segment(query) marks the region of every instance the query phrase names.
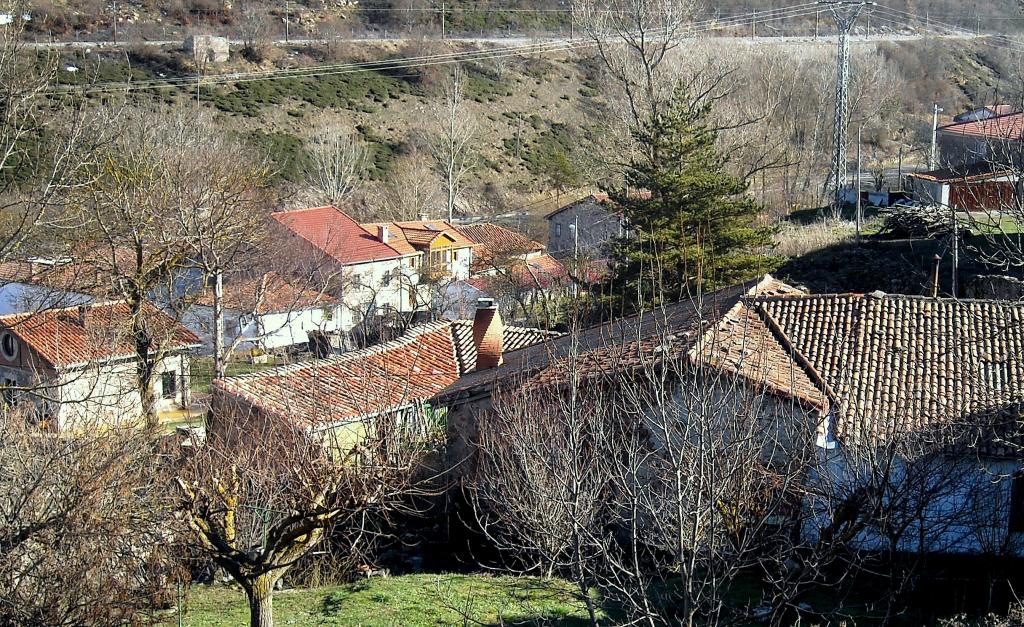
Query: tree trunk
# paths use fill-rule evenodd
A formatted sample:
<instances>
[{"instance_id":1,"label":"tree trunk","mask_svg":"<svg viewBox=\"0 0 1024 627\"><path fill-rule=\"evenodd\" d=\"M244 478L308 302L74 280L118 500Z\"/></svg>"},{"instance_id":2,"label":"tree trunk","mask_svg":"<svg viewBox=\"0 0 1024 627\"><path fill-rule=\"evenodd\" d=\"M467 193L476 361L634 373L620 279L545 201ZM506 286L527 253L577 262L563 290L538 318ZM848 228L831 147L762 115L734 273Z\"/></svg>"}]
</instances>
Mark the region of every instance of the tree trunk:
<instances>
[{"instance_id":1,"label":"tree trunk","mask_svg":"<svg viewBox=\"0 0 1024 627\"><path fill-rule=\"evenodd\" d=\"M268 573L258 577L244 587L246 592L250 610L250 627L273 627L273 589L276 578Z\"/></svg>"},{"instance_id":2,"label":"tree trunk","mask_svg":"<svg viewBox=\"0 0 1024 627\"><path fill-rule=\"evenodd\" d=\"M225 329L224 320L223 293L223 272L218 268L215 272L215 281L213 293L214 298L213 315L213 343L214 377L218 379L223 378L226 373L226 357L224 347L224 333Z\"/></svg>"}]
</instances>

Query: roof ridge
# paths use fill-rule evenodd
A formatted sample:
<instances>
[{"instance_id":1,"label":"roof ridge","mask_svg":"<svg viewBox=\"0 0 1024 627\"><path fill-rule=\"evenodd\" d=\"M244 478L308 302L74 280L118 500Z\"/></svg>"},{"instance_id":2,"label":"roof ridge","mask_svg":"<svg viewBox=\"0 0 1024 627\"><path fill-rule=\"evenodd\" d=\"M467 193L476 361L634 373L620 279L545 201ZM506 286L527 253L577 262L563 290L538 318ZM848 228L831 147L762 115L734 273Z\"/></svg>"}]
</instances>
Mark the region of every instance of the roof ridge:
<instances>
[{"instance_id":1,"label":"roof ridge","mask_svg":"<svg viewBox=\"0 0 1024 627\"><path fill-rule=\"evenodd\" d=\"M77 310L81 307L109 307L124 304L126 304L126 299L110 299L87 302L59 307L45 307L36 311L0 315L0 322L4 322L9 320L18 321L25 320L37 316L51 314L59 314Z\"/></svg>"},{"instance_id":2,"label":"roof ridge","mask_svg":"<svg viewBox=\"0 0 1024 627\"><path fill-rule=\"evenodd\" d=\"M221 378L220 381L235 380L248 380L257 379L265 376L278 375L295 372L314 366L330 366L386 352L411 345L415 339L427 333L442 330L451 326L451 321L435 321L412 327L401 335L385 342L340 354L314 360L286 364L257 372L248 373Z\"/></svg>"},{"instance_id":3,"label":"roof ridge","mask_svg":"<svg viewBox=\"0 0 1024 627\"><path fill-rule=\"evenodd\" d=\"M830 409L837 401L837 397L831 387L824 379L810 361L795 345L775 318L764 308L756 305L753 309L766 325L774 338L788 354L792 355L795 361L809 378L825 396L829 403Z\"/></svg>"},{"instance_id":4,"label":"roof ridge","mask_svg":"<svg viewBox=\"0 0 1024 627\"><path fill-rule=\"evenodd\" d=\"M338 207L334 205L320 205L322 206L307 207L287 209L271 212L270 216L277 215L310 211L317 211L327 209L333 209L346 215L349 215Z\"/></svg>"},{"instance_id":5,"label":"roof ridge","mask_svg":"<svg viewBox=\"0 0 1024 627\"><path fill-rule=\"evenodd\" d=\"M877 292L861 293L848 292L844 293L781 294L772 294L745 296L744 299L753 302L797 300L831 300L848 299L861 300L866 299L900 301L921 301L945 304L988 304L1004 306L1010 308L1024 308L1024 302L998 299L963 298L945 297L934 297L925 295Z\"/></svg>"}]
</instances>

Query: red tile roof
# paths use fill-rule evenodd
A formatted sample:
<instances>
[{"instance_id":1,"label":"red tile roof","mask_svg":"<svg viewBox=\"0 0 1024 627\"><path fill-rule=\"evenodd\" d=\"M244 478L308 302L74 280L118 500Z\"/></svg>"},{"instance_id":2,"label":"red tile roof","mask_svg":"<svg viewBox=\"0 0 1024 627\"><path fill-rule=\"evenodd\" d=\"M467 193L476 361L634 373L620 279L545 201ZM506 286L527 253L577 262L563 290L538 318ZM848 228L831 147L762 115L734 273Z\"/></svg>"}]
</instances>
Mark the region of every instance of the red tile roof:
<instances>
[{"instance_id":1,"label":"red tile roof","mask_svg":"<svg viewBox=\"0 0 1024 627\"><path fill-rule=\"evenodd\" d=\"M481 291L499 290L503 287L511 287L528 290L536 288L543 289L548 289L568 284L569 278L568 272L561 262L549 255L543 254L527 260L507 260L503 269L491 267L492 272L472 277L465 282Z\"/></svg>"},{"instance_id":2,"label":"red tile roof","mask_svg":"<svg viewBox=\"0 0 1024 627\"><path fill-rule=\"evenodd\" d=\"M235 280L225 283L222 303L226 308L246 312L255 312L261 314L284 312L338 304L337 299L309 286L295 286L275 272L268 272L262 276ZM212 289L207 289L196 301L199 305L212 306L214 298Z\"/></svg>"},{"instance_id":3,"label":"red tile roof","mask_svg":"<svg viewBox=\"0 0 1024 627\"><path fill-rule=\"evenodd\" d=\"M476 224L463 225L456 227L461 234L479 246L476 253L478 257L495 256L517 256L545 250L543 245L530 239L518 232L492 223L480 223Z\"/></svg>"},{"instance_id":4,"label":"red tile roof","mask_svg":"<svg viewBox=\"0 0 1024 627\"><path fill-rule=\"evenodd\" d=\"M252 374L225 378L214 382L215 393L223 400L240 399L252 408L290 420L301 420L306 426L354 419L363 416L396 410L431 398L476 366L472 335L472 323L466 321L450 322L444 321L418 326L397 339L372 347L334 357L276 368ZM506 326L504 335L505 353L559 335L545 331Z\"/></svg>"},{"instance_id":5,"label":"red tile roof","mask_svg":"<svg viewBox=\"0 0 1024 627\"><path fill-rule=\"evenodd\" d=\"M912 430L923 430L970 421L993 410L1024 401L1024 304L1016 302L942 299L882 294L852 294L765 298L753 303L775 320L796 349L820 377L837 406L835 430L837 437L860 440L885 438Z\"/></svg>"},{"instance_id":6,"label":"red tile roof","mask_svg":"<svg viewBox=\"0 0 1024 627\"><path fill-rule=\"evenodd\" d=\"M1020 140L1024 134L1024 112L1016 112L974 121L958 122L939 127L940 132L950 134L980 137L998 140L1009 140L1013 141Z\"/></svg>"},{"instance_id":7,"label":"red tile roof","mask_svg":"<svg viewBox=\"0 0 1024 627\"><path fill-rule=\"evenodd\" d=\"M96 303L61 309L51 309L38 312L0 317L0 326L8 328L46 363L55 368L69 367L101 360L133 358L136 353L130 330L131 314L127 303L119 302ZM197 336L154 305L146 303L143 310L146 327L153 339L155 347L164 350L183 350L200 345L201 341ZM81 313L85 314L83 324Z\"/></svg>"},{"instance_id":8,"label":"red tile roof","mask_svg":"<svg viewBox=\"0 0 1024 627\"><path fill-rule=\"evenodd\" d=\"M275 212L270 217L282 225L292 233L305 240L316 248L342 264L357 264L402 257L403 254L391 246L380 241L375 234L368 231L338 208L327 206L307 209Z\"/></svg>"},{"instance_id":9,"label":"red tile roof","mask_svg":"<svg viewBox=\"0 0 1024 627\"><path fill-rule=\"evenodd\" d=\"M500 367L462 377L441 395L447 399L492 388L499 381L515 380L552 385L563 383L570 350L578 353L571 366L583 376L619 376L633 368L648 367L663 359L683 359L694 365L732 373L776 393L833 416L832 435L847 442L872 442L914 432L933 434L940 430L990 428L990 416L1009 412L1016 421L1024 398L1024 304L1018 302L940 299L902 295L870 294L808 295L769 277L745 292L735 286L706 297L701 303L681 302L657 313L624 319L519 352Z\"/></svg>"}]
</instances>

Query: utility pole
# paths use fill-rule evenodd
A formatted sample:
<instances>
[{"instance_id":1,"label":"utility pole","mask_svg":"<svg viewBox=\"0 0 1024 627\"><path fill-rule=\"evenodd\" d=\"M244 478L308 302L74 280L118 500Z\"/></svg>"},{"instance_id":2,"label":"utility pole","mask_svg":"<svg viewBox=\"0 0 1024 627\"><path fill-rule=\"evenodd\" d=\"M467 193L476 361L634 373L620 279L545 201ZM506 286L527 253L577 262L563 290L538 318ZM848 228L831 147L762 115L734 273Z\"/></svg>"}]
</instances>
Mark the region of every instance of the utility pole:
<instances>
[{"instance_id":1,"label":"utility pole","mask_svg":"<svg viewBox=\"0 0 1024 627\"><path fill-rule=\"evenodd\" d=\"M756 9L752 10L751 27L752 27L751 34L751 38L756 38Z\"/></svg>"},{"instance_id":2,"label":"utility pole","mask_svg":"<svg viewBox=\"0 0 1024 627\"><path fill-rule=\"evenodd\" d=\"M856 241L859 245L861 241L862 221L861 183L861 140L863 125L858 128L856 159L856 182L855 186L856 198Z\"/></svg>"},{"instance_id":3,"label":"utility pole","mask_svg":"<svg viewBox=\"0 0 1024 627\"><path fill-rule=\"evenodd\" d=\"M285 18L285 39L286 43L289 43L290 37L290 1L286 0L285 5L286 5Z\"/></svg>"},{"instance_id":4,"label":"utility pole","mask_svg":"<svg viewBox=\"0 0 1024 627\"><path fill-rule=\"evenodd\" d=\"M442 2L441 7L441 39L446 39L446 4Z\"/></svg>"},{"instance_id":5,"label":"utility pole","mask_svg":"<svg viewBox=\"0 0 1024 627\"><path fill-rule=\"evenodd\" d=\"M833 189L833 209L837 217L841 206L842 190L847 181L847 125L849 66L849 34L859 14L864 6L872 6L874 2L859 0L819 0L819 4L826 5L830 10L836 24L838 33L837 70L835 93L834 144L829 182Z\"/></svg>"},{"instance_id":6,"label":"utility pole","mask_svg":"<svg viewBox=\"0 0 1024 627\"><path fill-rule=\"evenodd\" d=\"M928 164L929 170L933 170L937 168L937 140L938 114L944 110L938 106L936 102L933 106L933 121L931 139L931 146Z\"/></svg>"},{"instance_id":7,"label":"utility pole","mask_svg":"<svg viewBox=\"0 0 1024 627\"><path fill-rule=\"evenodd\" d=\"M113 30L112 28L113 42L116 44L118 40L117 37L118 13L118 9L116 0L112 3L113 13Z\"/></svg>"},{"instance_id":8,"label":"utility pole","mask_svg":"<svg viewBox=\"0 0 1024 627\"><path fill-rule=\"evenodd\" d=\"M819 36L819 12L816 8L815 15L814 40L817 40Z\"/></svg>"},{"instance_id":9,"label":"utility pole","mask_svg":"<svg viewBox=\"0 0 1024 627\"><path fill-rule=\"evenodd\" d=\"M903 191L903 181L902 172L903 158L904 144L901 142L898 153L898 158L897 181L899 191Z\"/></svg>"},{"instance_id":10,"label":"utility pole","mask_svg":"<svg viewBox=\"0 0 1024 627\"><path fill-rule=\"evenodd\" d=\"M955 207L951 203L950 210L952 225L952 241L951 243L952 257L951 292L953 298L957 298L957 282L959 255L959 238L958 225Z\"/></svg>"}]
</instances>

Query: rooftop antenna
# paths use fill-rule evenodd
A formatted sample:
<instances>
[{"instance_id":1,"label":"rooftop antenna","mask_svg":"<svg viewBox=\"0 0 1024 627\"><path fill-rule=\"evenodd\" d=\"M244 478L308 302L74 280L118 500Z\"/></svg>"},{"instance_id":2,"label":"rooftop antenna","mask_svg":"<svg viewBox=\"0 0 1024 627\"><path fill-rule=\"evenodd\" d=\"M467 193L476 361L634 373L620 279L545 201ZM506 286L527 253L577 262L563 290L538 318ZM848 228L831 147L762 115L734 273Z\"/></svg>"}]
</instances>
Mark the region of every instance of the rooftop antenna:
<instances>
[{"instance_id":1,"label":"rooftop antenna","mask_svg":"<svg viewBox=\"0 0 1024 627\"><path fill-rule=\"evenodd\" d=\"M837 27L838 37L837 70L835 94L834 143L829 182L833 192L833 207L836 218L840 215L842 193L842 189L847 180L847 127L849 68L850 60L849 33L864 6L874 6L874 2L862 0L819 0L818 4L824 5L829 8Z\"/></svg>"}]
</instances>

